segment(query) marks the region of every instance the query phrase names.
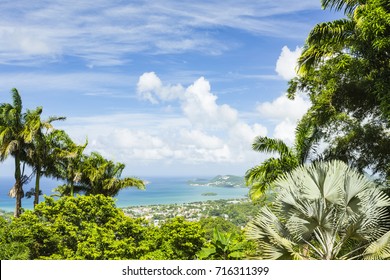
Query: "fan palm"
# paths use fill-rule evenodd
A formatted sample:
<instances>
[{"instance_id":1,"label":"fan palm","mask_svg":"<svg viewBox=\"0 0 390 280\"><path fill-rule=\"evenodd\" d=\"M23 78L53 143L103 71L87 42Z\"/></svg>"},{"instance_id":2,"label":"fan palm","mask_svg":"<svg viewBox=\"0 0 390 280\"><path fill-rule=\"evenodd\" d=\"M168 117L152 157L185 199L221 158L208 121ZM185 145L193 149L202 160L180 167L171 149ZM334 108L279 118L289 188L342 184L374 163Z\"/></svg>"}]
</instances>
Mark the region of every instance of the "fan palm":
<instances>
[{"instance_id":1,"label":"fan palm","mask_svg":"<svg viewBox=\"0 0 390 280\"><path fill-rule=\"evenodd\" d=\"M374 183L339 160L329 162L319 162L299 167L279 178L275 182L275 186L278 190L273 205L261 207L259 214L247 225L247 237L258 241L260 251L260 257L266 259L390 259L390 217L386 208L390 206L390 197L378 189Z\"/></svg>"},{"instance_id":2,"label":"fan palm","mask_svg":"<svg viewBox=\"0 0 390 280\"><path fill-rule=\"evenodd\" d=\"M305 163L310 158L310 154L315 148L317 142L320 138L320 133L316 126L312 125L309 119L305 118L298 123L296 130L294 146L290 147L280 139L274 139L266 137L256 137L252 147L256 152L277 153L279 157L272 157L266 160L259 165L252 168L247 171L245 176L246 184L251 187L249 194L253 201L258 201L277 178L284 173L290 171L301 164Z\"/></svg>"}]
</instances>

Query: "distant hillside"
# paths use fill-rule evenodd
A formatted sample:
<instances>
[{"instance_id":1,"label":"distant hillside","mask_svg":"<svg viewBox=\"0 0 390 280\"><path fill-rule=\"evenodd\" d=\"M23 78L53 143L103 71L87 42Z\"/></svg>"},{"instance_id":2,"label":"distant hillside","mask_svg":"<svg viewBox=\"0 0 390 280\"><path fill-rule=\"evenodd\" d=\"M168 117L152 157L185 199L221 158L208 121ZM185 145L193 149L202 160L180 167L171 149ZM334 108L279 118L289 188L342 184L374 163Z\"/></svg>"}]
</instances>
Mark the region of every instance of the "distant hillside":
<instances>
[{"instance_id":1,"label":"distant hillside","mask_svg":"<svg viewBox=\"0 0 390 280\"><path fill-rule=\"evenodd\" d=\"M221 187L236 188L240 188L245 187L245 182L244 177L231 175L218 175L210 180L200 179L199 179L188 181L188 184L192 186L204 186Z\"/></svg>"}]
</instances>

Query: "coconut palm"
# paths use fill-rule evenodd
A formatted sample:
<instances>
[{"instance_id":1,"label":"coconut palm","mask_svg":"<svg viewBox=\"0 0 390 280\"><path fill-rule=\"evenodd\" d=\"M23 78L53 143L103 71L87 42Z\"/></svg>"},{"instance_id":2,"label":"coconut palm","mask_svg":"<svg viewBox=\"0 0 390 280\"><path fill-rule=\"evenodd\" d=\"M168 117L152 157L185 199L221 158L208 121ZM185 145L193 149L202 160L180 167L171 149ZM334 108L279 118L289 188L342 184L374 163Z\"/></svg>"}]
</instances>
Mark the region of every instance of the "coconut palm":
<instances>
[{"instance_id":1,"label":"coconut palm","mask_svg":"<svg viewBox=\"0 0 390 280\"><path fill-rule=\"evenodd\" d=\"M14 215L18 218L21 213L22 203L22 199L24 195L23 186L29 179L28 176L24 176L24 170L25 163L21 164L26 158L26 149L28 144L31 140L29 132L34 131L34 123L26 121L26 113L22 113L23 106L22 105L22 101L19 93L15 87L12 91L12 104L6 103L2 103L0 106L0 160L3 161L10 155L14 157L15 167L15 174L14 172L15 183L9 193L10 196L16 199L15 211Z\"/></svg>"},{"instance_id":2,"label":"coconut palm","mask_svg":"<svg viewBox=\"0 0 390 280\"><path fill-rule=\"evenodd\" d=\"M136 187L143 190L145 187L144 182L140 179L129 177L121 178L121 175L125 167L125 165L121 163L115 163L102 157L98 152L92 152L90 156L85 156L82 162L81 177L81 184L86 195L91 195L102 194L108 196L116 196L120 190L129 187Z\"/></svg>"},{"instance_id":3,"label":"coconut palm","mask_svg":"<svg viewBox=\"0 0 390 280\"><path fill-rule=\"evenodd\" d=\"M54 147L49 139L53 139L49 135L53 130L52 122L58 120L64 120L64 117L50 117L44 121L41 120L42 107L38 107L35 111L27 111L26 116L26 123L31 124L27 126L28 130L25 130L25 134L26 138L30 144L27 149L27 161L30 166L32 166L35 177L35 187L33 192L34 196L34 207L39 203L40 187L40 180L41 176L55 176L53 167L58 159L54 156L53 151Z\"/></svg>"},{"instance_id":4,"label":"coconut palm","mask_svg":"<svg viewBox=\"0 0 390 280\"><path fill-rule=\"evenodd\" d=\"M315 149L317 142L320 138L320 133L316 126L312 125L308 116L298 123L296 130L294 146L290 147L280 139L274 139L266 137L256 137L252 146L253 150L258 152L275 153L279 156L268 158L259 165L252 168L247 171L245 176L246 184L251 187L249 194L253 201L258 201L277 178L286 172L290 171L296 167L310 159L310 153Z\"/></svg>"},{"instance_id":5,"label":"coconut palm","mask_svg":"<svg viewBox=\"0 0 390 280\"><path fill-rule=\"evenodd\" d=\"M272 205L262 207L259 213L247 226L247 237L257 241L260 249L260 257L266 259L390 259L390 217L386 208L390 206L390 197L383 192L371 181L341 161L333 161L329 162L318 162L299 167L277 179L274 183L278 192Z\"/></svg>"},{"instance_id":6,"label":"coconut palm","mask_svg":"<svg viewBox=\"0 0 390 280\"><path fill-rule=\"evenodd\" d=\"M58 179L65 180L66 184L60 186L56 189L60 194L62 196L67 195L74 196L74 193L82 190L81 182L81 169L83 156L83 152L89 142L87 141L82 145L78 145L62 130L56 130L49 134L49 145L53 147L52 153L52 157L55 161L53 165L54 170L53 175Z\"/></svg>"}]
</instances>

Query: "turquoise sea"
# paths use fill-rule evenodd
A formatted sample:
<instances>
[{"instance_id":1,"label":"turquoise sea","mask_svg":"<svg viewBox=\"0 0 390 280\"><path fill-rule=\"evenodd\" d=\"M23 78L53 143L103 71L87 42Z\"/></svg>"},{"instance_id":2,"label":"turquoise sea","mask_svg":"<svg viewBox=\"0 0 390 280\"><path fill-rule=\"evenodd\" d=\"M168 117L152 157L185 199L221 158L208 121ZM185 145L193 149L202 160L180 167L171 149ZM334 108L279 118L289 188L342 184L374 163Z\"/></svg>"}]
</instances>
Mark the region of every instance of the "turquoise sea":
<instances>
[{"instance_id":1,"label":"turquoise sea","mask_svg":"<svg viewBox=\"0 0 390 280\"><path fill-rule=\"evenodd\" d=\"M150 178L141 178L149 182L145 190L139 190L135 188L130 188L123 190L114 198L118 207L134 206L141 205L166 204L177 204L200 201L226 199L245 198L248 194L248 188L231 188L200 186L189 186L186 181L197 179L193 177L167 177L163 178L151 177ZM15 200L8 196L8 190L12 187L14 182L12 178L0 178L0 209L8 211L14 211L15 204ZM54 194L52 191L55 187L63 183L43 178L41 182L42 193L49 196ZM26 209L32 209L33 203L33 198L28 199L23 198L22 203L22 207ZM29 184L24 186L24 190L27 191L35 185L32 180ZM218 194L214 196L205 196L201 194L211 192ZM39 201L43 201L43 196L41 196ZM201 177L199 178L210 179L209 177Z\"/></svg>"}]
</instances>

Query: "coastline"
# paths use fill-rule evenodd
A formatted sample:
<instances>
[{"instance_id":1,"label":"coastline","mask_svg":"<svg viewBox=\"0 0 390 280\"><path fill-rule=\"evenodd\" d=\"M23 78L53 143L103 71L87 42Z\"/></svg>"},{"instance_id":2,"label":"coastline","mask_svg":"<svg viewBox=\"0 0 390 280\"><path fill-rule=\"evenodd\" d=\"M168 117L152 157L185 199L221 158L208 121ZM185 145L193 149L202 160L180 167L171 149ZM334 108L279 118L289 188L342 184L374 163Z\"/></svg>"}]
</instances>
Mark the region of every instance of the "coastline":
<instances>
[{"instance_id":1,"label":"coastline","mask_svg":"<svg viewBox=\"0 0 390 280\"><path fill-rule=\"evenodd\" d=\"M123 190L114 198L117 208L123 208L137 206L165 205L201 202L211 200L245 199L248 195L248 188L242 188L217 187L207 186L192 186L187 183L189 179L188 177L172 177L164 178L153 177L144 179L150 182L145 190L139 190L135 188L128 188ZM0 209L7 212L14 212L15 200L7 196L9 191L5 188L0 188ZM59 182L45 179L42 185L42 190L44 194L49 196L54 194L52 190L57 187ZM22 207L26 210L33 210L33 200L24 198L22 201ZM13 179L8 182L3 180L3 185L9 185ZM213 196L205 196L204 193L213 193ZM24 189L29 189L30 185L26 185ZM40 196L40 201L43 201L43 196Z\"/></svg>"}]
</instances>

